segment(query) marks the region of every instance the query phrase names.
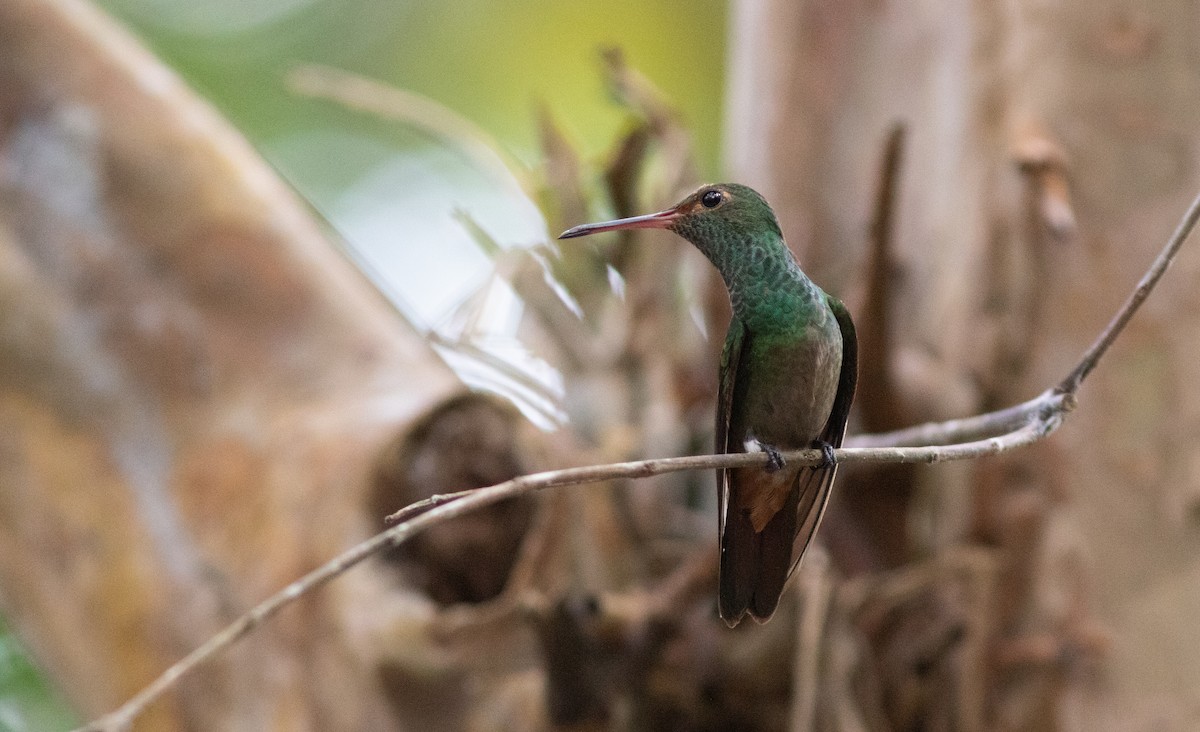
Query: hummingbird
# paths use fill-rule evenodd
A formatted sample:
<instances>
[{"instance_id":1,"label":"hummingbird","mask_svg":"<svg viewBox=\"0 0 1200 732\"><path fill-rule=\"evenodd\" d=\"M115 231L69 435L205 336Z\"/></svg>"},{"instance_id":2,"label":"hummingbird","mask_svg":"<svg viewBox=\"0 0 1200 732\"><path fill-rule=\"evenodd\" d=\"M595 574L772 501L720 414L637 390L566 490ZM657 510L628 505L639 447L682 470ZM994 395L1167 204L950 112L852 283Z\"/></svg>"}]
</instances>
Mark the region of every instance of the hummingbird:
<instances>
[{"instance_id":1,"label":"hummingbird","mask_svg":"<svg viewBox=\"0 0 1200 732\"><path fill-rule=\"evenodd\" d=\"M775 611L785 585L812 540L826 508L837 467L833 449L842 445L857 379L857 342L853 322L846 307L807 278L786 244L774 212L761 194L741 184L704 185L674 206L657 213L577 226L561 234L560 240L621 229L652 228L671 230L698 248L719 271L729 295L732 313L720 363L715 435L716 453L765 451L766 465L717 470L719 543L718 609L721 617L732 628L747 614L759 622L766 622ZM811 447L823 450L823 462L814 466L787 465L780 451Z\"/></svg>"}]
</instances>

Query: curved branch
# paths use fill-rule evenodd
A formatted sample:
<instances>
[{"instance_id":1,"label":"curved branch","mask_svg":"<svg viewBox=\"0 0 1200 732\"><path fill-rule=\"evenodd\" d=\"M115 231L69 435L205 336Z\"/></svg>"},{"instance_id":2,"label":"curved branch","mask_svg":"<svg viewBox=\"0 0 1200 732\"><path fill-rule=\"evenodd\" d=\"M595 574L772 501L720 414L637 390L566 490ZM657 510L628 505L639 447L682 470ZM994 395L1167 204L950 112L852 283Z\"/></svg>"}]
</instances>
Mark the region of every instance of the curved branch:
<instances>
[{"instance_id":1,"label":"curved branch","mask_svg":"<svg viewBox=\"0 0 1200 732\"><path fill-rule=\"evenodd\" d=\"M1059 393L1052 389L1029 401L999 410L970 417L933 423L927 423L884 433L849 436L844 444L849 447L898 447L944 445L981 439L991 435L1001 434L1018 429L1031 419L1049 409L1068 413L1074 406L1074 400L1064 393Z\"/></svg>"},{"instance_id":2,"label":"curved branch","mask_svg":"<svg viewBox=\"0 0 1200 732\"><path fill-rule=\"evenodd\" d=\"M740 453L646 460L557 470L521 476L490 487L431 497L399 511L390 518L401 522L357 545L284 588L246 613L171 667L118 709L82 728L80 732L124 732L147 705L175 686L188 672L242 638L294 600L322 586L370 556L409 540L421 530L505 499L550 488L621 479L636 479L678 471L766 465L765 453ZM851 439L846 447L834 451L838 462L928 463L977 458L1031 444L1056 430L1076 404L1075 393L1164 273L1200 217L1200 195L1192 203L1171 238L1129 298L1066 378L1058 385L1028 402L984 415ZM822 458L818 450L800 450L783 453L784 459L808 465L818 464ZM903 446L925 440L924 447Z\"/></svg>"},{"instance_id":3,"label":"curved branch","mask_svg":"<svg viewBox=\"0 0 1200 732\"><path fill-rule=\"evenodd\" d=\"M525 475L492 486L449 494L437 495L406 508L394 516L410 517L366 540L299 579L250 610L171 667L118 710L82 728L79 732L114 732L127 729L131 722L149 703L173 687L189 671L242 638L294 600L323 585L374 554L407 541L422 530L498 502L545 489L620 479L635 479L681 471L766 465L767 453L736 453L646 460L563 469ZM1037 419L1006 435L954 445L922 447L840 448L834 453L840 463L929 463L976 458L1033 443L1058 427L1062 420L1057 412L1049 421ZM807 449L780 453L787 461L816 466L824 459L820 450Z\"/></svg>"},{"instance_id":4,"label":"curved branch","mask_svg":"<svg viewBox=\"0 0 1200 732\"><path fill-rule=\"evenodd\" d=\"M1077 365L1056 388L1057 392L1074 394L1080 385L1114 341L1172 263L1177 253L1194 228L1200 216L1200 196L1192 203L1165 246L1117 314L1083 356Z\"/></svg>"}]
</instances>

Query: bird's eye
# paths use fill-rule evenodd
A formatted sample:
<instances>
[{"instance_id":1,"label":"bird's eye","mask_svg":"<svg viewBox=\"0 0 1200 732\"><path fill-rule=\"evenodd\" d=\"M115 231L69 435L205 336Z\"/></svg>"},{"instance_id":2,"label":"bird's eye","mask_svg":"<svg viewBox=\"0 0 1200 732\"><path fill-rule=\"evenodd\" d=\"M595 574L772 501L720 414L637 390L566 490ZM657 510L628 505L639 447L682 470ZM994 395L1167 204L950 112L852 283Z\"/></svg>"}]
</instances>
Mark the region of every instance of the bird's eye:
<instances>
[{"instance_id":1,"label":"bird's eye","mask_svg":"<svg viewBox=\"0 0 1200 732\"><path fill-rule=\"evenodd\" d=\"M722 194L717 190L709 190L702 195L701 202L703 206L710 209L716 207L722 202L723 198Z\"/></svg>"}]
</instances>

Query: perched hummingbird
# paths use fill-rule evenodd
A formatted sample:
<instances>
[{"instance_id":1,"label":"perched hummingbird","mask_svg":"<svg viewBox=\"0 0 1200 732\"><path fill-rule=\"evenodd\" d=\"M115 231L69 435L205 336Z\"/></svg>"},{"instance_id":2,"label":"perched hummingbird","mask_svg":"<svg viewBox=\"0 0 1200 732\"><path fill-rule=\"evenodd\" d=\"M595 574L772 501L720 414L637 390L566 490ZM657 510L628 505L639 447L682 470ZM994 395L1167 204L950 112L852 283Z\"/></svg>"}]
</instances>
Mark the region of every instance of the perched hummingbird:
<instances>
[{"instance_id":1,"label":"perched hummingbird","mask_svg":"<svg viewBox=\"0 0 1200 732\"><path fill-rule=\"evenodd\" d=\"M574 227L560 235L562 239L621 229L658 228L671 230L696 246L718 269L728 290L733 312L721 359L716 419L716 452L764 451L769 456L767 466L718 470L720 563L719 568L719 613L729 626L735 626L746 613L763 623L774 613L788 577L799 563L823 516L836 470L832 449L841 445L857 381L857 344L853 322L843 303L825 293L803 273L786 244L773 211L761 195L744 185L705 185L668 210L646 215ZM824 463L814 467L785 465L780 450L820 447L825 455Z\"/></svg>"}]
</instances>

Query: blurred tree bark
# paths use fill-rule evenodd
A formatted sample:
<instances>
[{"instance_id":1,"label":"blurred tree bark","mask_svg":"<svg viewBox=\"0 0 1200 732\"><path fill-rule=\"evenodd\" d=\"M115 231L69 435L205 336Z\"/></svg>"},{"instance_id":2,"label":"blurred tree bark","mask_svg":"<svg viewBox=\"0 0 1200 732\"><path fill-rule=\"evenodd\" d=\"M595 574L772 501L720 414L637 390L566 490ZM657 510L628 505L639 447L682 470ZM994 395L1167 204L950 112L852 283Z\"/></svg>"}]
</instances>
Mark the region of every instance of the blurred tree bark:
<instances>
[{"instance_id":1,"label":"blurred tree bark","mask_svg":"<svg viewBox=\"0 0 1200 732\"><path fill-rule=\"evenodd\" d=\"M257 600L376 528L380 517L368 513L376 452L421 411L462 388L441 362L329 242L300 202L232 129L164 67L92 7L77 1L11 0L0 4L0 471L0 608L82 716L107 711ZM366 578L338 594L303 603L183 684L180 694L150 710L138 729L388 729L394 716L383 684L350 623L377 592Z\"/></svg>"},{"instance_id":2,"label":"blurred tree bark","mask_svg":"<svg viewBox=\"0 0 1200 732\"><path fill-rule=\"evenodd\" d=\"M733 14L726 156L733 176L757 187L772 201L805 268L862 313L868 295L854 273L868 269L867 231L882 145L892 125L902 120L909 134L887 266L892 331L887 369L906 422L953 416L1026 398L1060 378L1136 282L1200 184L1195 120L1200 116L1194 5L1180 0L1145 3L1038 2L896 3L826 0L737 0ZM861 541L864 526L902 532L911 557L941 555L959 543L989 546L999 564L989 585L987 651L972 664L944 652L959 678L973 678L985 695L979 709L946 717L945 706L971 698L953 684L927 690L906 719L922 728L1055 729L1194 729L1200 720L1194 689L1200 684L1199 637L1190 619L1200 602L1196 531L1199 394L1191 387L1200 377L1200 304L1190 283L1200 272L1200 257L1188 253L1096 374L1068 428L1046 445L968 467L924 470L914 476L912 510L888 515L872 484L847 473L823 533L842 566L890 566L877 541ZM897 646L873 640L877 659L897 658ZM880 407L860 400L860 414Z\"/></svg>"}]
</instances>

